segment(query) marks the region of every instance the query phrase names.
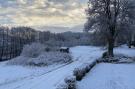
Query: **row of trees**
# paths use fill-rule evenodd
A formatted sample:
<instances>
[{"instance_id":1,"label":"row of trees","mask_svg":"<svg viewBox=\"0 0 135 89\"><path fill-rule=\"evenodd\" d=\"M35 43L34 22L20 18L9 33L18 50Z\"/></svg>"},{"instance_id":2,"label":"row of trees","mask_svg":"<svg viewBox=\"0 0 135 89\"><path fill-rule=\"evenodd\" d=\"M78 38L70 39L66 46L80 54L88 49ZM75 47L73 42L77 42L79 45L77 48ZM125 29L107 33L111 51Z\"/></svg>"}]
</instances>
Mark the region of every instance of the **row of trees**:
<instances>
[{"instance_id":1,"label":"row of trees","mask_svg":"<svg viewBox=\"0 0 135 89\"><path fill-rule=\"evenodd\" d=\"M34 31L36 31L32 29L27 27L14 27L10 29L11 28L5 27L0 27L0 60L3 60L10 59L19 55L20 54L22 49L25 44L28 44L34 41L35 41L34 35Z\"/></svg>"},{"instance_id":2,"label":"row of trees","mask_svg":"<svg viewBox=\"0 0 135 89\"><path fill-rule=\"evenodd\" d=\"M114 56L113 51L114 45L118 36L122 34L119 33L125 33L123 32L132 33L134 32L135 24L135 1L133 0L89 0L88 5L88 9L86 10L88 18L88 19L85 25L85 31L94 30L98 32L102 35L103 35L105 39L108 44L108 55L106 55L110 57ZM127 34L126 36L130 35L131 34Z\"/></svg>"},{"instance_id":3,"label":"row of trees","mask_svg":"<svg viewBox=\"0 0 135 89\"><path fill-rule=\"evenodd\" d=\"M79 33L68 32L62 33L52 33L48 31L37 31L29 27L11 27L13 28L5 27L0 27L0 60L3 60L10 59L19 55L20 55L21 52L24 45L33 43L34 42L38 42L44 44L46 46L56 47L67 46L85 45L90 45L90 42L89 37L90 39L89 35L91 34Z\"/></svg>"}]
</instances>

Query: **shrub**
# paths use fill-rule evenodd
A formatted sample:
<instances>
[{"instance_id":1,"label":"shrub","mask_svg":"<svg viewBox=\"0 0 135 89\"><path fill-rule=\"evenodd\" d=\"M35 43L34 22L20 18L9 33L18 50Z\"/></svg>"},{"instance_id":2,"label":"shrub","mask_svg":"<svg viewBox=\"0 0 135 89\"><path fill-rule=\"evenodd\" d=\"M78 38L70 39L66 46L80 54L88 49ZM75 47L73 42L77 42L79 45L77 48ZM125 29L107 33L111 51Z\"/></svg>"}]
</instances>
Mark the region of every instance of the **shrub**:
<instances>
[{"instance_id":1,"label":"shrub","mask_svg":"<svg viewBox=\"0 0 135 89\"><path fill-rule=\"evenodd\" d=\"M71 58L70 54L66 53L54 52L45 52L41 54L37 57L35 58L28 57L20 56L9 61L8 64L19 65L25 65L40 66L44 66L51 65L55 63L55 64L58 63L56 64L61 63L65 63L72 62L72 58Z\"/></svg>"},{"instance_id":2,"label":"shrub","mask_svg":"<svg viewBox=\"0 0 135 89\"><path fill-rule=\"evenodd\" d=\"M97 61L95 61L89 65L90 69L92 69L97 63Z\"/></svg>"},{"instance_id":3,"label":"shrub","mask_svg":"<svg viewBox=\"0 0 135 89\"><path fill-rule=\"evenodd\" d=\"M83 80L82 79L86 74L87 73L97 64L97 61L94 61L94 62L90 64L86 64L80 67L81 68L76 68L74 69L73 74L76 78L77 81Z\"/></svg>"},{"instance_id":4,"label":"shrub","mask_svg":"<svg viewBox=\"0 0 135 89\"><path fill-rule=\"evenodd\" d=\"M28 62L29 58L28 57L18 56L20 57L13 58L13 59L8 61L7 64L10 65L28 65L29 63Z\"/></svg>"},{"instance_id":5,"label":"shrub","mask_svg":"<svg viewBox=\"0 0 135 89\"><path fill-rule=\"evenodd\" d=\"M90 66L88 64L85 68L86 73L88 73L90 70Z\"/></svg>"},{"instance_id":6,"label":"shrub","mask_svg":"<svg viewBox=\"0 0 135 89\"><path fill-rule=\"evenodd\" d=\"M102 55L102 58L107 58L108 56L108 52L104 52Z\"/></svg>"},{"instance_id":7,"label":"shrub","mask_svg":"<svg viewBox=\"0 0 135 89\"><path fill-rule=\"evenodd\" d=\"M58 85L56 89L68 89L68 85L66 84L60 84L59 87Z\"/></svg>"},{"instance_id":8,"label":"shrub","mask_svg":"<svg viewBox=\"0 0 135 89\"><path fill-rule=\"evenodd\" d=\"M43 53L38 57L33 60L30 61L36 64L39 64L44 63L42 64L50 65L54 63L65 63L73 61L72 60L71 56L69 56L71 55L67 53L53 52L45 52Z\"/></svg>"},{"instance_id":9,"label":"shrub","mask_svg":"<svg viewBox=\"0 0 135 89\"><path fill-rule=\"evenodd\" d=\"M80 81L80 79L81 81L84 76L84 71L80 70L82 69L77 68L75 70L74 68L73 74L76 78L76 80Z\"/></svg>"},{"instance_id":10,"label":"shrub","mask_svg":"<svg viewBox=\"0 0 135 89\"><path fill-rule=\"evenodd\" d=\"M50 50L49 46L48 48L47 46L45 49L46 52L49 52Z\"/></svg>"},{"instance_id":11,"label":"shrub","mask_svg":"<svg viewBox=\"0 0 135 89\"><path fill-rule=\"evenodd\" d=\"M45 49L44 45L43 45L39 43L33 43L29 45L26 45L24 46L22 51L21 56L34 58L38 57L43 51L44 53L44 47Z\"/></svg>"},{"instance_id":12,"label":"shrub","mask_svg":"<svg viewBox=\"0 0 135 89\"><path fill-rule=\"evenodd\" d=\"M66 79L64 80L67 85L68 85L68 89L76 89L76 81L75 77L66 77L68 78L64 78Z\"/></svg>"}]
</instances>

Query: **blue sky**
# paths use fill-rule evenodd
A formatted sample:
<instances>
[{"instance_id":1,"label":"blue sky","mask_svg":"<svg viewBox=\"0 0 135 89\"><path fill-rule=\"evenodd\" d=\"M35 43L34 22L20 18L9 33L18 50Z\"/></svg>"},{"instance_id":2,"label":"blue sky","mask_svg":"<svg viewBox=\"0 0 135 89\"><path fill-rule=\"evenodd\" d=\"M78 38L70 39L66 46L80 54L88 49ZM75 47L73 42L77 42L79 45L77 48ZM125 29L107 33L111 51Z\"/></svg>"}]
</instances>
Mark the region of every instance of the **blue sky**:
<instances>
[{"instance_id":1,"label":"blue sky","mask_svg":"<svg viewBox=\"0 0 135 89\"><path fill-rule=\"evenodd\" d=\"M52 25L59 26L72 26L84 23L86 18L85 15L85 10L87 6L87 0L0 0L0 24L6 25L4 24L11 25L17 25L34 26L43 26L47 25L52 26Z\"/></svg>"}]
</instances>

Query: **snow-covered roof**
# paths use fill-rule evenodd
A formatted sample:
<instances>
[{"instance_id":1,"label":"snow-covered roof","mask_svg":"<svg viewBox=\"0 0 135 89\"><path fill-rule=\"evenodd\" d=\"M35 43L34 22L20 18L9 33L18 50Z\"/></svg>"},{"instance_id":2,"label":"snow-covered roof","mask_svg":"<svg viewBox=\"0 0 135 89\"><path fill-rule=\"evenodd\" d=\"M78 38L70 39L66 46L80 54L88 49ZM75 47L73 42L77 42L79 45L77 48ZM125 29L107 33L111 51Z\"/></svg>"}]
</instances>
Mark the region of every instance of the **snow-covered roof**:
<instances>
[{"instance_id":1,"label":"snow-covered roof","mask_svg":"<svg viewBox=\"0 0 135 89\"><path fill-rule=\"evenodd\" d=\"M60 49L67 49L69 47L60 47Z\"/></svg>"}]
</instances>

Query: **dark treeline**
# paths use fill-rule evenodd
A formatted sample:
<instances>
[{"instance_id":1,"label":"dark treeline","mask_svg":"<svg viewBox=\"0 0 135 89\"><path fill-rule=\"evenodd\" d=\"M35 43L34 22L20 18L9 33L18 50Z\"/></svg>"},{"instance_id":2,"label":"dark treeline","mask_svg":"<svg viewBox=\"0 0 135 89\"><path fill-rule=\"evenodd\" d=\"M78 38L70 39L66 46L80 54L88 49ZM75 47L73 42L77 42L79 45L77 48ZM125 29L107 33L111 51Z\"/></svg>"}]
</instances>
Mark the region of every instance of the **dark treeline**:
<instances>
[{"instance_id":1,"label":"dark treeline","mask_svg":"<svg viewBox=\"0 0 135 89\"><path fill-rule=\"evenodd\" d=\"M3 60L10 59L19 55L22 49L25 44L28 44L35 41L35 32L37 32L33 29L28 27L15 27L11 28L5 27L0 27L0 60Z\"/></svg>"},{"instance_id":2,"label":"dark treeline","mask_svg":"<svg viewBox=\"0 0 135 89\"><path fill-rule=\"evenodd\" d=\"M4 60L10 59L20 55L21 52L24 45L33 43L34 42L38 42L43 44L47 46L54 47L54 46L56 47L67 46L69 47L79 45L90 45L90 41L88 35L88 33L84 34L85 33L74 33L70 32L60 33L52 33L48 31L39 31L32 29L34 28L26 27L11 27L13 28L5 27L1 26L0 29L0 59L1 61Z\"/></svg>"},{"instance_id":3,"label":"dark treeline","mask_svg":"<svg viewBox=\"0 0 135 89\"><path fill-rule=\"evenodd\" d=\"M86 32L82 33L67 32L61 33L52 33L49 31L39 31L32 29L34 28L26 27L11 27L13 28L6 27L2 27L1 25L0 30L0 61L10 59L20 55L20 54L22 50L24 45L33 43L34 42L38 42L44 44L45 46L54 47L62 47L64 46L69 47L83 45L89 45L100 46L104 46L106 45L106 41L104 35L103 36L101 32L94 31L96 32L84 33ZM120 33L122 34L117 37L116 45L119 45L127 43L127 41L132 40L133 38L135 39L132 35L133 31L132 33L125 32L125 31Z\"/></svg>"}]
</instances>

